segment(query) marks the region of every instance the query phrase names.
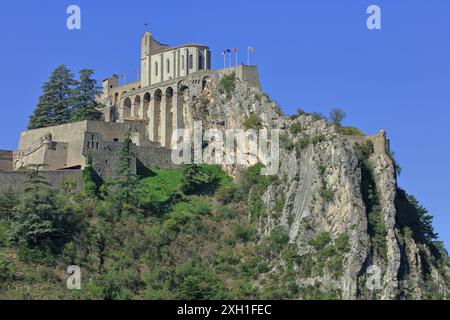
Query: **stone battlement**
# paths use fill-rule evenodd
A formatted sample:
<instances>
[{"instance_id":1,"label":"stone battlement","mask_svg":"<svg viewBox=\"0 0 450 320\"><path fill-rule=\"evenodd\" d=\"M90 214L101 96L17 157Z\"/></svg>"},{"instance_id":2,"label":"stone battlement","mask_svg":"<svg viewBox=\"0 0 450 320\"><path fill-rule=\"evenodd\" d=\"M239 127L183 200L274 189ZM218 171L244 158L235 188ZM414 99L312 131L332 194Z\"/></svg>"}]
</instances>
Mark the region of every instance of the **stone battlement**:
<instances>
[{"instance_id":1,"label":"stone battlement","mask_svg":"<svg viewBox=\"0 0 450 320\"><path fill-rule=\"evenodd\" d=\"M350 142L354 144L362 144L366 142L367 141L372 141L372 142L374 146L374 152L378 154L389 154L390 152L390 142L387 138L385 130L381 130L378 134L372 135L359 135L345 136L346 139Z\"/></svg>"}]
</instances>

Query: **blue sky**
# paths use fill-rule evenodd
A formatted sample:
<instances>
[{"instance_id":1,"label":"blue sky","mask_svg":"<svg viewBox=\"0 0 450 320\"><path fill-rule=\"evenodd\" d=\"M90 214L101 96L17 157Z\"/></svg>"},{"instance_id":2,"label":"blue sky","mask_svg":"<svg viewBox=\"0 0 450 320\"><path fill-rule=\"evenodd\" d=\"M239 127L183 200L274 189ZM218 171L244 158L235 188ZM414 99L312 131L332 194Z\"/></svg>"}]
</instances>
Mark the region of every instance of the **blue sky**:
<instances>
[{"instance_id":1,"label":"blue sky","mask_svg":"<svg viewBox=\"0 0 450 320\"><path fill-rule=\"evenodd\" d=\"M235 47L240 50L240 62L246 60L245 50L249 46L256 48L251 62L258 65L263 88L281 107L285 113L293 113L298 107L327 114L332 107L339 107L347 112L346 124L356 126L371 134L383 129L387 130L391 145L403 169L399 184L423 203L435 217L435 226L446 246L450 247L450 218L448 210L450 172L448 158L450 154L450 18L450 2L446 0L373 1L357 0L327 0L227 1L203 0L190 2L178 0L167 1L131 0L125 2L106 0L84 1L42 0L38 1L5 1L0 11L1 69L0 84L2 116L0 129L1 149L16 149L20 131L24 129L40 94L41 85L57 65L65 64L74 71L87 67L95 69L99 81L113 73L127 74L127 79L135 79L135 71L139 66L139 38L146 29L162 42L174 45L190 42L209 44L213 55L213 67L220 68L223 64L220 53L223 49ZM66 27L66 8L72 4L80 5L82 12L82 31L69 31ZM380 5L382 12L382 31L369 31L366 26L366 8L372 4Z\"/></svg>"}]
</instances>

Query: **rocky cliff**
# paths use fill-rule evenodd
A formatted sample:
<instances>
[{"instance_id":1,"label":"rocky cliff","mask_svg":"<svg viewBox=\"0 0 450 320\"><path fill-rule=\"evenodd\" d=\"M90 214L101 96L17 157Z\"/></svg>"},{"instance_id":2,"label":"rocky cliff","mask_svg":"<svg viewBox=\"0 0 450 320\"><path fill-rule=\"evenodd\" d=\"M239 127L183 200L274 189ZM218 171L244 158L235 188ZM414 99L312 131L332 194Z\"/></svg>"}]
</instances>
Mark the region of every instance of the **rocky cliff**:
<instances>
[{"instance_id":1,"label":"rocky cliff","mask_svg":"<svg viewBox=\"0 0 450 320\"><path fill-rule=\"evenodd\" d=\"M202 94L184 105L184 111L193 120L202 120L204 128L214 127L225 128L244 128L249 118L257 116L261 126L282 129L279 174L260 197L264 204L261 212L256 218L259 235L267 238L275 228L283 228L289 236L289 241L300 258L293 263L292 272L295 281L302 287L316 288L335 294L344 299L396 299L449 298L449 272L448 257L443 247L426 234L426 222L421 210L407 194L397 186L396 164L388 153L375 153L370 143L355 144L350 142L343 133L342 128L332 124L319 115L302 113L295 116L284 116L275 102L271 101L264 93L244 82L230 78L212 79ZM280 257L271 262L270 274L281 277L286 270L286 260ZM237 177L239 168L232 166L226 170ZM186 122L188 129L193 124Z\"/></svg>"}]
</instances>

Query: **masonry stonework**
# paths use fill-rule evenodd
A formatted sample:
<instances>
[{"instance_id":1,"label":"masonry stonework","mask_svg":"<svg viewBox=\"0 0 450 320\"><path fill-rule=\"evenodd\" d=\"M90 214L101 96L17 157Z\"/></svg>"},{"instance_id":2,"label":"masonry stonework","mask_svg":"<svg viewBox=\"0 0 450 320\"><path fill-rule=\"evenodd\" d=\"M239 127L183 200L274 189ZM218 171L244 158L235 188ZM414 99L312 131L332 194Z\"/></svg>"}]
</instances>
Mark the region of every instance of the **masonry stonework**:
<instances>
[{"instance_id":1,"label":"masonry stonework","mask_svg":"<svg viewBox=\"0 0 450 320\"><path fill-rule=\"evenodd\" d=\"M135 173L144 168L176 168L171 159L171 149L176 145L175 135L176 129L184 129L188 132L193 132L192 104L202 95L210 92L210 82L219 83L224 75L235 74L237 79L260 90L260 83L258 71L256 66L240 65L219 70L211 70L211 53L207 46L193 43L177 46L172 48L154 39L147 31L141 38L140 80L120 84L119 76L113 75L103 81L103 89L97 100L103 104L103 121L84 121L21 132L18 151L0 151L0 180L3 189L23 180L25 175L24 170L38 166L52 180L52 184L59 184L61 179L71 173L76 176L84 168L87 156L91 154L94 168L100 178L111 178L116 168L117 154L127 132L131 133L134 157L133 165ZM373 141L376 153L387 153L389 147L385 132L373 136L347 137L356 144L368 139Z\"/></svg>"}]
</instances>

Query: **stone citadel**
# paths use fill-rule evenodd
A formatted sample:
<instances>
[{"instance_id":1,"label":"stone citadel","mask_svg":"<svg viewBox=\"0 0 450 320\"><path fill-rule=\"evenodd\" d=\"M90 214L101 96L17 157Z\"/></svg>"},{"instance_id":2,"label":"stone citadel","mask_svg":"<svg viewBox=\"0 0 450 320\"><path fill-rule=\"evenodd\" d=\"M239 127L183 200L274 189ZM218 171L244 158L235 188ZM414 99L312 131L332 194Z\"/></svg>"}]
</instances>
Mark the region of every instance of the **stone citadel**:
<instances>
[{"instance_id":1,"label":"stone citadel","mask_svg":"<svg viewBox=\"0 0 450 320\"><path fill-rule=\"evenodd\" d=\"M211 69L211 53L208 46L192 43L174 47L170 47L155 40L151 33L145 32L141 39L140 80L130 83L120 85L118 75L113 75L102 82L103 88L98 100L105 106L103 110L103 121L85 121L21 132L18 151L2 151L0 155L0 170L7 172L8 181L14 180L11 170L18 172L28 168L38 166L45 171L58 171L65 175L70 171L76 173L84 167L87 154L92 154L94 168L100 177L111 177L114 171L116 150L123 140L126 132L131 129L136 158L136 167L149 167L172 168L171 151L176 142L172 137L176 129L185 129L192 131L193 122L190 110L191 102L201 96L212 80L218 83L224 75L234 74L238 80L260 89L260 84L257 66L237 65L233 67L217 70ZM384 152L388 143L384 132L368 138L374 141L377 152Z\"/></svg>"}]
</instances>

